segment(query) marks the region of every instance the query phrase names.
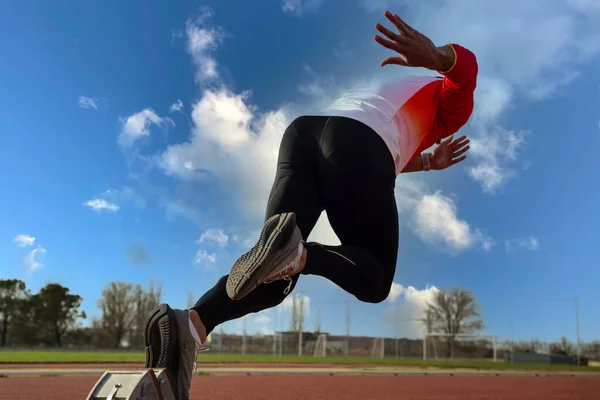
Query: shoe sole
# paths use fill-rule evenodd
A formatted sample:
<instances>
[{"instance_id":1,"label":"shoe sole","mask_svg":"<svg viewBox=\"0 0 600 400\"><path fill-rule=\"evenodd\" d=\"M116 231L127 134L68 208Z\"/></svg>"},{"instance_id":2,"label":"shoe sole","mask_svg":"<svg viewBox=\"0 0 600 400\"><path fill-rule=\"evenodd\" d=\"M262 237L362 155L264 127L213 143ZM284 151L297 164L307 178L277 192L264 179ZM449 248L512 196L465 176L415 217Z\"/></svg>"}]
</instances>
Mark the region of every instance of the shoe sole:
<instances>
[{"instance_id":1,"label":"shoe sole","mask_svg":"<svg viewBox=\"0 0 600 400\"><path fill-rule=\"evenodd\" d=\"M176 317L174 311L166 304L160 304L151 314L146 323L144 331L144 340L146 352L145 368L166 368L174 382L178 381L179 362L178 339L179 335ZM173 386L175 398L178 398L177 390L177 386Z\"/></svg>"},{"instance_id":2,"label":"shoe sole","mask_svg":"<svg viewBox=\"0 0 600 400\"><path fill-rule=\"evenodd\" d=\"M240 257L233 266L229 274L226 285L226 291L229 298L233 300L239 300L246 296L259 285L259 284L271 271L273 266L278 266L281 261L286 259L291 254L298 251L297 247L290 248L290 250L282 253L282 248L292 236L297 228L295 213L281 213L273 216L267 220L261 231L258 243L249 251Z\"/></svg>"}]
</instances>

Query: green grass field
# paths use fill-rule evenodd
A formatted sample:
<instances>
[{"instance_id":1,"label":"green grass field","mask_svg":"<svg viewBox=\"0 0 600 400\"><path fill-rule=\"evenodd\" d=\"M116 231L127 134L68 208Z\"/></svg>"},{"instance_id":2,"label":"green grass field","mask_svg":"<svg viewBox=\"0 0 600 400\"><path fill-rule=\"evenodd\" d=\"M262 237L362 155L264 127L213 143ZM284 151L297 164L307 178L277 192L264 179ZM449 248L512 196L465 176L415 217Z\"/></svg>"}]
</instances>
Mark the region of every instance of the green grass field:
<instances>
[{"instance_id":1,"label":"green grass field","mask_svg":"<svg viewBox=\"0 0 600 400\"><path fill-rule=\"evenodd\" d=\"M462 361L424 361L416 359L394 359L339 357L328 357L324 358L308 356L304 357L286 356L281 357L260 355L224 355L207 352L199 355L198 360L199 364L206 363L239 364L249 363L258 364L337 364L341 366L356 366L365 365L443 368L491 369L564 370L595 371L600 372L600 367L581 367L565 365L540 365L518 364L506 364L502 362ZM145 353L141 352L79 351L18 351L2 350L0 354L0 364L34 363L41 364L76 363L143 363Z\"/></svg>"}]
</instances>

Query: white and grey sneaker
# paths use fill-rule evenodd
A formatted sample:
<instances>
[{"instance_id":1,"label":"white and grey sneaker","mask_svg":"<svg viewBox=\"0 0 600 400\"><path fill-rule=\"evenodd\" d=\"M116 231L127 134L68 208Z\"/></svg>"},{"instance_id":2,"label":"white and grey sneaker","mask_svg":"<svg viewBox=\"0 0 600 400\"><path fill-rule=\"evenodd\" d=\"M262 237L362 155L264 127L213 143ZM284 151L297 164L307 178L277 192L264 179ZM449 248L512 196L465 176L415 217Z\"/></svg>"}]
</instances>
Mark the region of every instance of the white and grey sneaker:
<instances>
[{"instance_id":1,"label":"white and grey sneaker","mask_svg":"<svg viewBox=\"0 0 600 400\"><path fill-rule=\"evenodd\" d=\"M151 315L147 322L144 337L146 352L145 368L166 368L172 380L175 398L179 400L189 400L189 394L193 373L196 368L197 355L202 350L201 346L192 335L189 322L189 310L172 309L168 304L161 304Z\"/></svg>"},{"instance_id":2,"label":"white and grey sneaker","mask_svg":"<svg viewBox=\"0 0 600 400\"><path fill-rule=\"evenodd\" d=\"M292 283L291 276L299 272L300 268L299 260L302 253L303 243L301 232L297 226L295 213L283 213L272 216L265 222L256 245L235 262L229 274L226 285L227 294L233 300L239 300L247 295L262 283L268 283L278 280L288 280L289 284L285 290L285 294L289 293Z\"/></svg>"}]
</instances>

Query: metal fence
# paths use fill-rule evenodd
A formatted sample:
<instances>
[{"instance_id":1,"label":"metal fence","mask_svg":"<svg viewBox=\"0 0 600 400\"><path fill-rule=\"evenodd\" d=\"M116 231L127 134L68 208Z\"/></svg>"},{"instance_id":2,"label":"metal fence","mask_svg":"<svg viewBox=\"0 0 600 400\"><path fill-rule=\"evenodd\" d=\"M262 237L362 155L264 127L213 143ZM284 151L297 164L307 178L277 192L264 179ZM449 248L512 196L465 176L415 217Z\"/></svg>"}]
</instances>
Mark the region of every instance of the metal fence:
<instances>
[{"instance_id":1,"label":"metal fence","mask_svg":"<svg viewBox=\"0 0 600 400\"><path fill-rule=\"evenodd\" d=\"M392 357L396 355L403 357L422 357L422 340L401 339L368 337L329 335L323 333L301 332L277 332L269 335L224 334L216 333L212 334L208 346L213 352L225 354L292 356L341 357Z\"/></svg>"}]
</instances>

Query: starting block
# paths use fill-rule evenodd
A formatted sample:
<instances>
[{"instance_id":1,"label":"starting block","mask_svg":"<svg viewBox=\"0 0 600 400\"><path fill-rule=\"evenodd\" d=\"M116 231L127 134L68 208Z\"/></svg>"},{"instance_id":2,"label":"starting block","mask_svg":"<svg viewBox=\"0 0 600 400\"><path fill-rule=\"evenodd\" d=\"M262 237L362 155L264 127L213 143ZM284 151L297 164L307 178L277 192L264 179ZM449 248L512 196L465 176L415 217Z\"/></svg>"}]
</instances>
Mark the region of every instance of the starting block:
<instances>
[{"instance_id":1,"label":"starting block","mask_svg":"<svg viewBox=\"0 0 600 400\"><path fill-rule=\"evenodd\" d=\"M90 392L86 400L176 400L173 390L173 383L166 369L133 369L131 370L108 370L102 375Z\"/></svg>"}]
</instances>

